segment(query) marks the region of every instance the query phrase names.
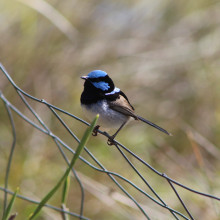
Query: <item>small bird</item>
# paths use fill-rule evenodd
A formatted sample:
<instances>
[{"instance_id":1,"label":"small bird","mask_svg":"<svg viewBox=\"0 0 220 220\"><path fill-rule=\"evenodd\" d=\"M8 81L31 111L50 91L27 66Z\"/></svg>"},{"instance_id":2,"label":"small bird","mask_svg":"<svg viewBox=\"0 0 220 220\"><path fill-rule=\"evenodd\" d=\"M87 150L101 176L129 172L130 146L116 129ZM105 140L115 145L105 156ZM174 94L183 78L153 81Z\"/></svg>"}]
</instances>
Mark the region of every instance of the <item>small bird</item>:
<instances>
[{"instance_id":1,"label":"small bird","mask_svg":"<svg viewBox=\"0 0 220 220\"><path fill-rule=\"evenodd\" d=\"M81 105L88 119L91 120L99 113L99 119L98 121L99 125L95 128L94 132L97 136L97 131L100 126L104 129L117 128L118 130L109 138L108 143L109 145L113 144L114 139L118 133L130 119L140 120L169 135L172 135L164 129L153 123L137 115L134 111L134 107L130 103L126 95L118 88L114 84L112 80L107 73L101 70L94 70L86 76L80 77L85 80L84 89L81 95Z\"/></svg>"}]
</instances>

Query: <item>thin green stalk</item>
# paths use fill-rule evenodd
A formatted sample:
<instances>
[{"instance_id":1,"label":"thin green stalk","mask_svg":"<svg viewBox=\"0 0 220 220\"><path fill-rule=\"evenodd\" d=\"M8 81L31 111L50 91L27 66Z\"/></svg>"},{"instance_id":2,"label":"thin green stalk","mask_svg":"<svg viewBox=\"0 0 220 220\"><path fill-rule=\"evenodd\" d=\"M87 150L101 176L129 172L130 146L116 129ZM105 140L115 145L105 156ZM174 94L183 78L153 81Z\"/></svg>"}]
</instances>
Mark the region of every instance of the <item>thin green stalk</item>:
<instances>
[{"instance_id":1,"label":"thin green stalk","mask_svg":"<svg viewBox=\"0 0 220 220\"><path fill-rule=\"evenodd\" d=\"M2 220L7 220L8 218L14 203L17 193L19 189L20 188L17 188L10 201L6 209L3 217Z\"/></svg>"},{"instance_id":2,"label":"thin green stalk","mask_svg":"<svg viewBox=\"0 0 220 220\"><path fill-rule=\"evenodd\" d=\"M97 115L94 119L91 124L87 129L84 134L82 139L79 144L69 166L64 174L52 190L44 197L35 210L29 217L29 220L31 220L35 218L39 213L43 207L47 202L55 193L59 188L62 183L66 180L70 172L79 156L82 150L86 144L92 132L99 117L99 115Z\"/></svg>"},{"instance_id":3,"label":"thin green stalk","mask_svg":"<svg viewBox=\"0 0 220 220\"><path fill-rule=\"evenodd\" d=\"M61 206L62 210L66 211L67 210L68 212L68 208L66 206L66 202L69 190L70 182L70 176L69 174L63 185L62 198L62 202ZM62 219L65 220L69 220L69 216L65 213L63 212L61 213L62 215Z\"/></svg>"},{"instance_id":4,"label":"thin green stalk","mask_svg":"<svg viewBox=\"0 0 220 220\"><path fill-rule=\"evenodd\" d=\"M69 191L70 181L70 176L68 176L64 183L63 187L62 196L62 204L65 204L66 202L67 196Z\"/></svg>"}]
</instances>

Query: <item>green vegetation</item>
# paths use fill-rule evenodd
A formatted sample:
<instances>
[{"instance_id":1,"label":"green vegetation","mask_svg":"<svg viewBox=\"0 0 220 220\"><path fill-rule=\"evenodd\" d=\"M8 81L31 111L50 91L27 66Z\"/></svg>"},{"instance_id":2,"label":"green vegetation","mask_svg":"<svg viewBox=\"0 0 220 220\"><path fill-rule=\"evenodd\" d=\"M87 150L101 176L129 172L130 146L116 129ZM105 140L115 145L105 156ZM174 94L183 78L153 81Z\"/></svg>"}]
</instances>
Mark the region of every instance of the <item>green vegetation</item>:
<instances>
[{"instance_id":1,"label":"green vegetation","mask_svg":"<svg viewBox=\"0 0 220 220\"><path fill-rule=\"evenodd\" d=\"M174 179L196 190L219 196L220 186L220 134L220 64L219 60L220 52L220 5L218 1L210 0L191 1L153 0L126 1L120 0L100 1L83 0L85 1L4 0L0 2L0 61L5 67L17 85L26 92L84 119L79 100L83 87L80 77L95 69L106 70L118 87L127 94L137 113L170 131L174 136L169 137L142 123L132 122L119 133L117 139L156 169ZM13 113L16 133L16 144L9 177L9 189L14 192L16 188L20 188L19 194L41 201L64 173L67 167L59 151L50 137L39 132ZM124 195L107 176L88 167L81 161L77 161L75 168L83 182L85 189L85 196L83 216L93 219L128 219L129 215L138 220L141 215L138 209L125 200ZM146 185L134 173L115 148L107 146L105 137L100 136L91 138L88 148L108 170L119 173L147 191ZM219 202L188 192L178 187L180 195L196 219L219 219ZM12 142L12 132L7 112L2 101L0 101L0 186L4 186L5 172ZM131 160L170 207L186 214L167 182L162 180L138 162ZM76 151L78 144L69 134L46 106L28 99L41 118L53 132ZM75 178L70 178L67 197L62 198L63 192L62 186L48 203L60 207L64 199L70 211L80 213L81 191ZM0 72L0 90L21 112L36 122L4 75ZM152 219L170 219L170 213L154 204L145 197L138 195L137 199L146 209ZM15 198L10 214L18 213L17 219L26 219L37 205ZM87 126L59 112L59 114L80 140ZM61 219L61 213L44 207L39 219ZM4 193L0 190L0 210L4 199ZM120 202L116 201L114 192L121 193ZM83 151L81 156L90 161L89 156ZM68 158L72 158L72 154L66 151ZM136 191L132 189L131 193L135 196ZM130 189L125 183L124 188Z\"/></svg>"}]
</instances>

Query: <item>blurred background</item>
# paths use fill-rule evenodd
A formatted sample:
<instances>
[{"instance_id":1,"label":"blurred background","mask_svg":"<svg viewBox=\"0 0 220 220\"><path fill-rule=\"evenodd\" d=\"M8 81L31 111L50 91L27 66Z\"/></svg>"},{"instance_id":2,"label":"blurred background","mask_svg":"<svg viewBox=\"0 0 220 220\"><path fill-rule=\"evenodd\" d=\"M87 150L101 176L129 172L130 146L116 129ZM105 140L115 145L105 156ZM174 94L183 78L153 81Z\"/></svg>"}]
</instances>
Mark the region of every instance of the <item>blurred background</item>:
<instances>
[{"instance_id":1,"label":"blurred background","mask_svg":"<svg viewBox=\"0 0 220 220\"><path fill-rule=\"evenodd\" d=\"M136 1L120 0L71 0L67 1L49 0L0 0L0 61L5 67L17 85L26 92L40 99L44 99L50 103L84 119L80 106L80 96L83 89L83 81L79 78L95 69L101 69L107 72L119 88L126 93L137 113L171 132L174 136L170 137L142 123L132 122L119 133L117 139L127 147L161 172L178 181L196 190L220 196L220 150L219 146L220 136L220 61L220 2L215 0L186 1L162 0L140 0ZM13 192L19 185L20 194L40 200L60 177L66 168L65 163L50 138L36 130L15 114L13 114L16 126L17 140L9 181L9 187ZM111 203L101 200L99 194L89 188L89 183L96 185L95 181L111 190L120 191L108 178L78 161L76 168L84 177L87 184L85 202L84 215L92 219L145 219L137 209L113 200ZM105 139L100 135L91 139L88 146L91 151L109 170L117 172L143 187L145 187L118 153L114 147L108 147ZM211 200L188 192L179 188L181 197L190 208L191 212L196 219L219 219L219 205ZM12 141L11 126L2 100L0 106L0 185L3 186L6 167ZM54 133L75 149L77 145L46 107L30 100L30 103ZM172 208L184 212L169 185L160 183L160 179L137 162L138 167L160 194ZM9 100L25 115L32 117L5 76L0 73L0 89ZM171 219L170 213L154 204L146 198L138 197L138 201L145 205L152 219ZM71 211L79 213L80 204L77 198L81 198L79 187L76 182L72 181L67 205ZM13 210L19 214L17 219L26 219L35 206L22 200L16 200ZM66 116L62 115L72 130L81 138L86 126ZM60 214L45 208L39 219L61 219ZM60 206L60 194L49 202L54 205ZM3 199L3 192L0 193L1 208Z\"/></svg>"}]
</instances>

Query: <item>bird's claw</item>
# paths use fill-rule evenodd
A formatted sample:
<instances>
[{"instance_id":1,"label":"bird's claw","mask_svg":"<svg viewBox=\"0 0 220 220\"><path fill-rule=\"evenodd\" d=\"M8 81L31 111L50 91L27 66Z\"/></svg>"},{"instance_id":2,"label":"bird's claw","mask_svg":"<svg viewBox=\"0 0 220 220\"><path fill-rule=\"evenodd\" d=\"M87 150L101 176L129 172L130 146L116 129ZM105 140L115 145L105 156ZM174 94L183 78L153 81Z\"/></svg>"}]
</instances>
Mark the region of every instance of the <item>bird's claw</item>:
<instances>
[{"instance_id":1,"label":"bird's claw","mask_svg":"<svg viewBox=\"0 0 220 220\"><path fill-rule=\"evenodd\" d=\"M107 144L110 146L115 144L115 141L113 136L112 136L108 138Z\"/></svg>"},{"instance_id":2,"label":"bird's claw","mask_svg":"<svg viewBox=\"0 0 220 220\"><path fill-rule=\"evenodd\" d=\"M102 133L108 137L108 138L107 144L110 145L108 146L115 145L115 139L114 141L115 135L111 136L106 132ZM97 136L98 134L98 130L100 126L98 125L96 125L93 130L92 134L93 136Z\"/></svg>"},{"instance_id":3,"label":"bird's claw","mask_svg":"<svg viewBox=\"0 0 220 220\"><path fill-rule=\"evenodd\" d=\"M92 134L93 136L97 136L99 127L101 126L97 125L96 125L93 130Z\"/></svg>"}]
</instances>

